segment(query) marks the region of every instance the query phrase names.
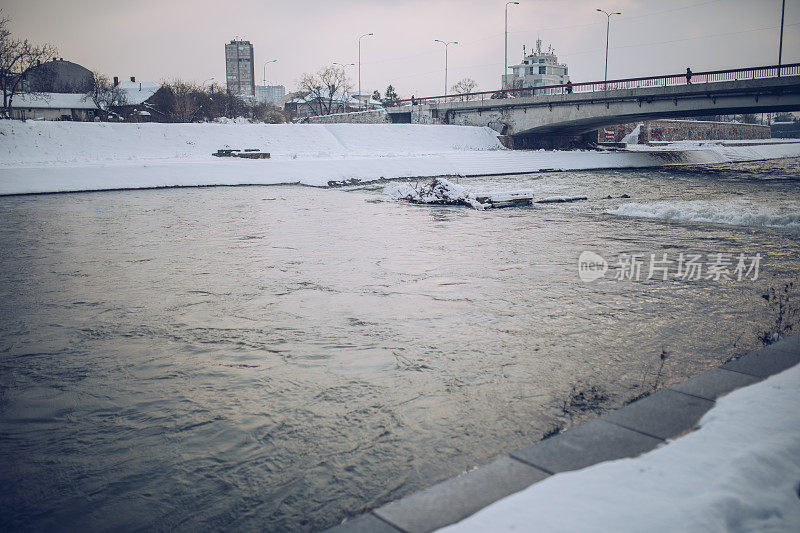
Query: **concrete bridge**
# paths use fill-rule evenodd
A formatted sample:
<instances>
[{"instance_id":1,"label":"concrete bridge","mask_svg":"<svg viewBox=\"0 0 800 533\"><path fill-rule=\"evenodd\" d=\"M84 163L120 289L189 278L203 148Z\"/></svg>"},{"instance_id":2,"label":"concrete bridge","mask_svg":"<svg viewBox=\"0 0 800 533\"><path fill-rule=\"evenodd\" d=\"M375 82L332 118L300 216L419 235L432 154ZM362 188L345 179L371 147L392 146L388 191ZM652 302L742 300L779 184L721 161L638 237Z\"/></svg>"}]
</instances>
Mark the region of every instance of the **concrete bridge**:
<instances>
[{"instance_id":1,"label":"concrete bridge","mask_svg":"<svg viewBox=\"0 0 800 533\"><path fill-rule=\"evenodd\" d=\"M685 74L509 90L433 97L400 101L398 106L386 108L392 122L489 126L505 136L512 147L555 147L578 140L602 127L651 119L800 110L800 63L780 67L773 66L694 73L688 81Z\"/></svg>"}]
</instances>

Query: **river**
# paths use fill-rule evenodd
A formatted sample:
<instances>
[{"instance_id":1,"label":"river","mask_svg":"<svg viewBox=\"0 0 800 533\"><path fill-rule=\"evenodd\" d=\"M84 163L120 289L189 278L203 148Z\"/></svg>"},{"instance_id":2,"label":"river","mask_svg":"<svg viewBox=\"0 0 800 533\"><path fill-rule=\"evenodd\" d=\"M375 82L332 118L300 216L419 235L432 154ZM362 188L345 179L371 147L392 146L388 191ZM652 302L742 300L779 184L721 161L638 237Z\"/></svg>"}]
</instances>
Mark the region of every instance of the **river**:
<instances>
[{"instance_id":1,"label":"river","mask_svg":"<svg viewBox=\"0 0 800 533\"><path fill-rule=\"evenodd\" d=\"M384 194L384 184L330 190L296 186L161 189L0 197L0 505L5 530L158 530L315 531L476 466L650 391L687 378L757 346L772 333L797 322L800 263L800 159L700 167L674 167L646 170L558 172L460 180L472 189L531 189L537 196L586 195L583 202L486 211L401 203ZM580 279L578 257L588 251L607 261L608 271L594 282ZM692 255L703 269L700 278L678 274Z\"/></svg>"}]
</instances>

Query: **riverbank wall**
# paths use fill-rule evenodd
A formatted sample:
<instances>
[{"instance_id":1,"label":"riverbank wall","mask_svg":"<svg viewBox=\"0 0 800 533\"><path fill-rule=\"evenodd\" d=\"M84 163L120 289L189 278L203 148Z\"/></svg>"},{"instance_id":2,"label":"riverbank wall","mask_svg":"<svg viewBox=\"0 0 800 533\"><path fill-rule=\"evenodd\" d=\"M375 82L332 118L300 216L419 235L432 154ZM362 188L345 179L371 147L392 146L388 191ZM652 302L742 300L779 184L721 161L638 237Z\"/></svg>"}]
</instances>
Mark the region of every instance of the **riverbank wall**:
<instances>
[{"instance_id":1,"label":"riverbank wall","mask_svg":"<svg viewBox=\"0 0 800 533\"><path fill-rule=\"evenodd\" d=\"M703 373L689 380L665 389L525 448L500 457L495 461L389 503L331 529L328 533L353 533L364 531L379 533L418 533L431 532L457 523L498 501L552 477L579 470L604 462L639 456L693 431L702 417L714 407L719 398L739 388L755 384L800 363L800 335L794 335ZM664 495L666 499L669 488L665 486Z\"/></svg>"}]
</instances>

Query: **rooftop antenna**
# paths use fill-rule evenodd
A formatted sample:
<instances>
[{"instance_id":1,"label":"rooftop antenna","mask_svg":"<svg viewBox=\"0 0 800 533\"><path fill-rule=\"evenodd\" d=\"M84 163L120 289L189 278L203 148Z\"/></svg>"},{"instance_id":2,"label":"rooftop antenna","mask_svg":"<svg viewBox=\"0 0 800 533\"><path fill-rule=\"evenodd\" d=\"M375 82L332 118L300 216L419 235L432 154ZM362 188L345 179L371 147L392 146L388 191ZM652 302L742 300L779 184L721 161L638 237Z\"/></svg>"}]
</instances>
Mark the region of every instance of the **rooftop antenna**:
<instances>
[{"instance_id":1,"label":"rooftop antenna","mask_svg":"<svg viewBox=\"0 0 800 533\"><path fill-rule=\"evenodd\" d=\"M537 36L536 47L536 52L537 54L541 54L541 43L542 43L541 39Z\"/></svg>"}]
</instances>

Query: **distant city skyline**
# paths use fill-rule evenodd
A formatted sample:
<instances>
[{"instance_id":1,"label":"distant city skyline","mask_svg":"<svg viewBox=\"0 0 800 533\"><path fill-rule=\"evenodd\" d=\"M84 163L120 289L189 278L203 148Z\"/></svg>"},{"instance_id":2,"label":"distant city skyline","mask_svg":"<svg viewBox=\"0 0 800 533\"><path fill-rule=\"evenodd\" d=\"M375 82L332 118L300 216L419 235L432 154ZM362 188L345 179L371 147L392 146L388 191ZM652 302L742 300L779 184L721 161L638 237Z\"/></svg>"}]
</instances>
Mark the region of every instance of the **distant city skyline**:
<instances>
[{"instance_id":1,"label":"distant city skyline","mask_svg":"<svg viewBox=\"0 0 800 533\"><path fill-rule=\"evenodd\" d=\"M449 49L449 85L467 77L475 79L479 90L498 89L503 72L504 0L443 0L433 3L416 0L341 0L337 2L307 1L301 7L283 2L237 1L219 10L219 3L206 0L117 2L82 0L55 3L42 0L3 0L3 14L11 18L10 28L15 36L58 46L59 56L110 76L155 81L179 78L200 83L213 77L216 83L225 86L224 44L235 38L249 40L254 46L256 80L261 84L264 62L278 59L266 67L267 83L294 90L301 75L335 63L356 63L358 36L370 32L375 34L362 40L362 86L365 92L382 91L391 83L402 97L441 94L444 75L444 53L434 39L460 41ZM602 80L606 23L598 8L623 12L611 20L608 78L632 77L682 72L688 65L695 71L777 63L780 0L678 0L672 1L642 0L592 1L520 0L520 5L509 5L509 66L522 59L522 46L532 47L538 37L555 48L559 61L567 64L573 82ZM800 62L800 0L787 0L782 62ZM356 75L352 68L347 73L355 87Z\"/></svg>"}]
</instances>

